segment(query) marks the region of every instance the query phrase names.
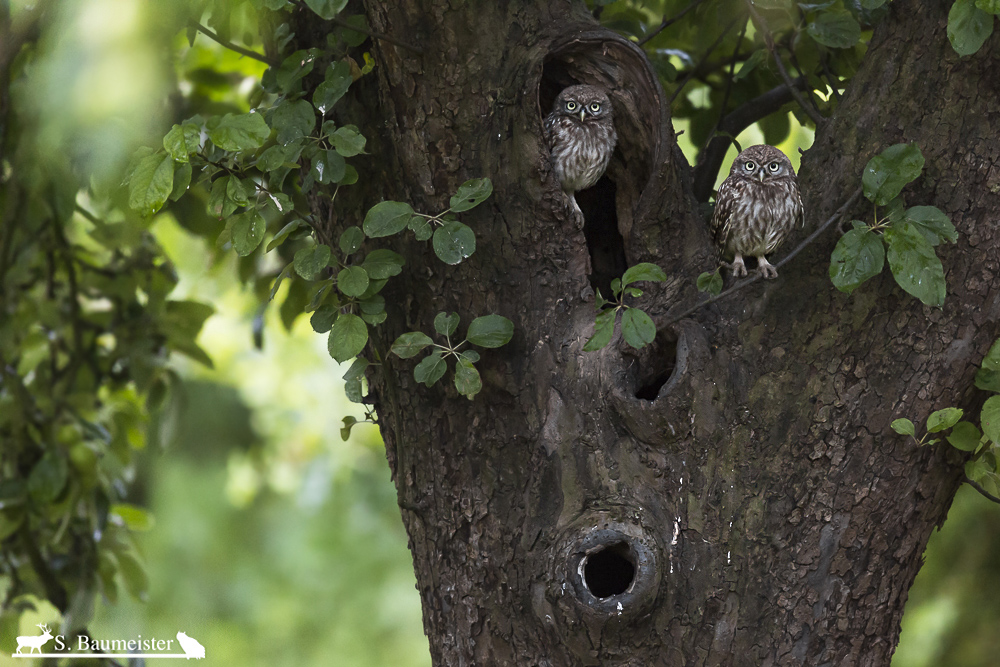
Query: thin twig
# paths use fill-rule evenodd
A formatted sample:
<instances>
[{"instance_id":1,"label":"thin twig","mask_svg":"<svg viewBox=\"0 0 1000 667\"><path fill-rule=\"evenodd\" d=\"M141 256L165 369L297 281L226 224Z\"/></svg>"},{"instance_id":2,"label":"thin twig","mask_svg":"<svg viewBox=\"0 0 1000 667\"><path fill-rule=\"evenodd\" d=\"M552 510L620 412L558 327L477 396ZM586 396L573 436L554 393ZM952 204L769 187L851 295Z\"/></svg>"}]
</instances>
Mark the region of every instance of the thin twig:
<instances>
[{"instance_id":1,"label":"thin twig","mask_svg":"<svg viewBox=\"0 0 1000 667\"><path fill-rule=\"evenodd\" d=\"M222 46L230 50L272 66L278 66L278 62L256 52L237 45L229 41L222 38L216 33L197 22L191 21L188 26L205 35Z\"/></svg>"},{"instance_id":2,"label":"thin twig","mask_svg":"<svg viewBox=\"0 0 1000 667\"><path fill-rule=\"evenodd\" d=\"M962 480L968 484L986 498L992 502L1000 504L1000 499L987 491L979 484L967 476Z\"/></svg>"},{"instance_id":3,"label":"thin twig","mask_svg":"<svg viewBox=\"0 0 1000 667\"><path fill-rule=\"evenodd\" d=\"M809 245L833 224L845 215L847 210L855 203L862 193L862 188L858 187L850 197L835 211L833 215L781 260L774 265L776 269L782 267ZM684 318L701 308L731 295L762 279L758 272L756 275L740 282L726 290L699 303L694 305L667 321L664 325L670 325Z\"/></svg>"},{"instance_id":4,"label":"thin twig","mask_svg":"<svg viewBox=\"0 0 1000 667\"><path fill-rule=\"evenodd\" d=\"M794 86L792 81L776 48L773 38L766 24L754 7L752 0L744 0L752 19L764 38L766 47L774 59L777 67L782 78L789 87L794 99L808 116L812 119L818 128L825 123L825 118L810 106Z\"/></svg>"},{"instance_id":5,"label":"thin twig","mask_svg":"<svg viewBox=\"0 0 1000 667\"><path fill-rule=\"evenodd\" d=\"M729 75L726 81L726 85L723 98L720 107L719 117L708 138L705 142L705 148L718 131L726 115L726 111L734 81L735 71L735 67L739 54L740 48L744 39L749 22L744 22L731 58Z\"/></svg>"},{"instance_id":6,"label":"thin twig","mask_svg":"<svg viewBox=\"0 0 1000 667\"><path fill-rule=\"evenodd\" d=\"M708 48L705 52L699 64L692 68L674 91L669 101L671 106L680 93L699 70L701 66L718 46L736 23L741 20L746 20L744 16L738 15L727 24L717 38Z\"/></svg>"},{"instance_id":7,"label":"thin twig","mask_svg":"<svg viewBox=\"0 0 1000 667\"><path fill-rule=\"evenodd\" d=\"M668 27L679 20L689 12L700 4L705 0L694 0L690 5L677 14L669 18L664 18L660 25L652 32L637 42L638 45L641 46L655 37L661 32Z\"/></svg>"}]
</instances>

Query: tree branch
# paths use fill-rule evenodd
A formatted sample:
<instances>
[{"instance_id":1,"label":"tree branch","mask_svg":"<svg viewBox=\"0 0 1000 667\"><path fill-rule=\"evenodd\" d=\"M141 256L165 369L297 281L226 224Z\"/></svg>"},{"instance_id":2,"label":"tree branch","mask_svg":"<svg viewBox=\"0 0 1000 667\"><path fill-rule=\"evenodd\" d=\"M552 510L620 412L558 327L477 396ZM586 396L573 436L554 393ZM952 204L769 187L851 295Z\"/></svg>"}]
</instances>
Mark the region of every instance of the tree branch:
<instances>
[{"instance_id":1,"label":"tree branch","mask_svg":"<svg viewBox=\"0 0 1000 667\"><path fill-rule=\"evenodd\" d=\"M987 491L979 484L970 478L966 476L963 481L979 492L982 496L995 503L1000 504L1000 499Z\"/></svg>"},{"instance_id":2,"label":"tree branch","mask_svg":"<svg viewBox=\"0 0 1000 667\"><path fill-rule=\"evenodd\" d=\"M738 107L721 120L716 130L716 134L702 153L698 164L694 170L693 188L696 199L700 202L708 201L717 175L733 137L737 135L752 124L777 111L783 106L793 100L791 89L784 83ZM808 85L806 78L802 76L792 81L794 87L802 88Z\"/></svg>"},{"instance_id":3,"label":"tree branch","mask_svg":"<svg viewBox=\"0 0 1000 667\"><path fill-rule=\"evenodd\" d=\"M744 0L752 19L764 38L766 47L774 59L780 74L785 83L789 88L794 99L815 124L818 129L825 123L825 118L805 100L795 87L776 48L773 38L766 24L753 5L753 0Z\"/></svg>"},{"instance_id":4,"label":"tree branch","mask_svg":"<svg viewBox=\"0 0 1000 667\"><path fill-rule=\"evenodd\" d=\"M847 210L855 203L862 193L860 185L849 198L835 211L833 215L781 260L774 265L776 269L782 267L813 242L832 225L844 216ZM702 302L690 307L681 313L667 320L663 326L671 325L688 316L701 308L731 295L760 280L762 276L758 273L753 276L736 284L717 295L711 297Z\"/></svg>"},{"instance_id":5,"label":"tree branch","mask_svg":"<svg viewBox=\"0 0 1000 667\"><path fill-rule=\"evenodd\" d=\"M664 18L660 25L649 34L637 42L640 47L655 37L661 32L668 27L679 20L705 0L694 0L690 5L674 16L669 18Z\"/></svg>"},{"instance_id":6,"label":"tree branch","mask_svg":"<svg viewBox=\"0 0 1000 667\"><path fill-rule=\"evenodd\" d=\"M276 66L280 63L254 51L239 46L222 38L216 33L197 22L189 22L190 27L203 34L224 47L240 54L262 62L270 66Z\"/></svg>"}]
</instances>

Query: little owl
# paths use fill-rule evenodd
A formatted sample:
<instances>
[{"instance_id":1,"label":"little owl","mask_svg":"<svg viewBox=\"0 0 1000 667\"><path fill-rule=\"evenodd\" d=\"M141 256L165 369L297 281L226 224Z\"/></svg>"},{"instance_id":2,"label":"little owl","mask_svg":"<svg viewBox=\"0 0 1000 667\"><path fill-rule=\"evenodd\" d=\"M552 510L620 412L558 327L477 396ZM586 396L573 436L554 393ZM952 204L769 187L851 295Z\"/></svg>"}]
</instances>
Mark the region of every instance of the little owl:
<instances>
[{"instance_id":1,"label":"little owl","mask_svg":"<svg viewBox=\"0 0 1000 667\"><path fill-rule=\"evenodd\" d=\"M769 145L754 145L741 152L733 163L729 176L722 183L718 191L711 227L714 239L722 259L733 258L732 269L735 278L747 275L743 257L747 255L757 257L759 270L764 278L777 278L777 269L764 257L779 246L789 232L803 221L803 209L795 174L789 159L781 150Z\"/></svg>"},{"instance_id":2,"label":"little owl","mask_svg":"<svg viewBox=\"0 0 1000 667\"><path fill-rule=\"evenodd\" d=\"M544 137L551 152L556 175L574 210L582 217L574 192L592 187L606 170L617 140L612 117L613 110L609 98L603 89L590 85L574 85L564 89L557 97L552 112L544 119Z\"/></svg>"}]
</instances>

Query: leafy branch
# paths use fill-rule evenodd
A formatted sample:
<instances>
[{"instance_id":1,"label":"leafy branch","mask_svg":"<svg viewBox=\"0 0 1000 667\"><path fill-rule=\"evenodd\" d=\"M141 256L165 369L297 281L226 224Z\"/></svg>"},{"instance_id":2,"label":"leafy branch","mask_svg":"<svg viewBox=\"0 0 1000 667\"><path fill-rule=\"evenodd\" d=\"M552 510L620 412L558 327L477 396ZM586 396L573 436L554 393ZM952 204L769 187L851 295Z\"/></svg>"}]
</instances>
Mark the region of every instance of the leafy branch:
<instances>
[{"instance_id":1,"label":"leafy branch","mask_svg":"<svg viewBox=\"0 0 1000 667\"><path fill-rule=\"evenodd\" d=\"M975 378L975 387L995 394L986 400L980 414L980 427L969 421L962 421L965 412L960 408L950 407L933 412L926 421L926 431L920 439L915 438L916 427L911 420L904 418L895 419L890 426L897 433L908 436L919 446L937 444L941 438L928 436L950 430L946 437L947 442L957 449L972 455L965 465L965 482L991 501L1000 503L1000 427L1000 339L997 339L987 353Z\"/></svg>"},{"instance_id":2,"label":"leafy branch","mask_svg":"<svg viewBox=\"0 0 1000 667\"><path fill-rule=\"evenodd\" d=\"M637 298L643 294L642 290L632 286L633 283L642 281L663 282L667 277L663 270L651 263L640 263L626 270L622 277L611 281L612 299L606 300L597 290L595 303L598 313L596 317L594 333L584 345L584 351L596 351L606 346L612 338L619 313L621 313L621 326L624 339L631 347L639 349L655 340L656 327L652 319L645 311L625 303L626 297Z\"/></svg>"}]
</instances>

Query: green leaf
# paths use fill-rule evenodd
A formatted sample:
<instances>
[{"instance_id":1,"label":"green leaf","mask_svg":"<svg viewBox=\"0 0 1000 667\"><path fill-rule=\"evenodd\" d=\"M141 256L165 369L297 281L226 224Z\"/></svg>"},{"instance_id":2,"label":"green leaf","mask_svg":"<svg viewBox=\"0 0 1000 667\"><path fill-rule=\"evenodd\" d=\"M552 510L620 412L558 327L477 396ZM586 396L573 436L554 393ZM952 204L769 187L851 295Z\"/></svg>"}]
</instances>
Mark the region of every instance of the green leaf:
<instances>
[{"instance_id":1,"label":"green leaf","mask_svg":"<svg viewBox=\"0 0 1000 667\"><path fill-rule=\"evenodd\" d=\"M386 249L377 249L367 254L362 264L372 279L385 279L399 274L405 262L404 258L396 252Z\"/></svg>"},{"instance_id":2,"label":"green leaf","mask_svg":"<svg viewBox=\"0 0 1000 667\"><path fill-rule=\"evenodd\" d=\"M289 94L297 91L299 82L312 71L315 64L318 49L310 49L296 51L285 58L278 68L271 67L265 74L262 81L263 86L268 92Z\"/></svg>"},{"instance_id":3,"label":"green leaf","mask_svg":"<svg viewBox=\"0 0 1000 667\"><path fill-rule=\"evenodd\" d=\"M340 433L343 441L348 441L349 439L352 427L357 423L357 419L352 416L345 416L343 419L344 426L341 428Z\"/></svg>"},{"instance_id":4,"label":"green leaf","mask_svg":"<svg viewBox=\"0 0 1000 667\"><path fill-rule=\"evenodd\" d=\"M480 354L476 351L472 349L468 349L463 352L460 352L458 356L463 359L465 359L472 363L477 363L480 359Z\"/></svg>"},{"instance_id":5,"label":"green leaf","mask_svg":"<svg viewBox=\"0 0 1000 667\"><path fill-rule=\"evenodd\" d=\"M905 210L904 219L912 224L925 238L933 246L938 245L941 241L956 242L958 237L957 231L946 214L936 207L930 206L915 206Z\"/></svg>"},{"instance_id":6,"label":"green leaf","mask_svg":"<svg viewBox=\"0 0 1000 667\"><path fill-rule=\"evenodd\" d=\"M272 239L268 244L265 251L268 252L274 248L280 246L287 238L291 234L304 224L303 220L296 218L291 221L282 228Z\"/></svg>"},{"instance_id":7,"label":"green leaf","mask_svg":"<svg viewBox=\"0 0 1000 667\"><path fill-rule=\"evenodd\" d=\"M348 0L305 0L307 6L324 19L333 19L346 5Z\"/></svg>"},{"instance_id":8,"label":"green leaf","mask_svg":"<svg viewBox=\"0 0 1000 667\"><path fill-rule=\"evenodd\" d=\"M293 262L289 262L283 269L276 278L273 283L269 295L269 301L273 300L284 279L292 275L294 267L293 266Z\"/></svg>"},{"instance_id":9,"label":"green leaf","mask_svg":"<svg viewBox=\"0 0 1000 667\"><path fill-rule=\"evenodd\" d=\"M371 363L364 357L357 357L344 375L342 379L347 380L354 380L363 378L366 370Z\"/></svg>"},{"instance_id":10,"label":"green leaf","mask_svg":"<svg viewBox=\"0 0 1000 667\"><path fill-rule=\"evenodd\" d=\"M892 430L899 434L905 435L914 436L915 432L915 426L909 419L901 418L893 421L890 426L891 426Z\"/></svg>"},{"instance_id":11,"label":"green leaf","mask_svg":"<svg viewBox=\"0 0 1000 667\"><path fill-rule=\"evenodd\" d=\"M849 294L860 285L883 270L885 257L885 250L881 238L865 226L847 231L839 240L831 256L829 275L836 289Z\"/></svg>"},{"instance_id":12,"label":"green leaf","mask_svg":"<svg viewBox=\"0 0 1000 667\"><path fill-rule=\"evenodd\" d=\"M244 184L238 177L231 176L227 185L226 198L239 206L247 206L249 203L249 194Z\"/></svg>"},{"instance_id":13,"label":"green leaf","mask_svg":"<svg viewBox=\"0 0 1000 667\"><path fill-rule=\"evenodd\" d=\"M445 263L451 265L457 264L474 253L476 246L475 235L471 228L458 221L452 221L434 231L432 244L435 254Z\"/></svg>"},{"instance_id":14,"label":"green leaf","mask_svg":"<svg viewBox=\"0 0 1000 667\"><path fill-rule=\"evenodd\" d=\"M954 427L952 431L946 438L951 445L960 450L972 452L978 448L982 435L977 427L972 423L965 421L960 421Z\"/></svg>"},{"instance_id":15,"label":"green leaf","mask_svg":"<svg viewBox=\"0 0 1000 667\"><path fill-rule=\"evenodd\" d=\"M594 334L587 340L584 346L584 351L594 351L605 347L610 341L614 332L614 327L617 310L612 308L599 313L596 317Z\"/></svg>"},{"instance_id":16,"label":"green leaf","mask_svg":"<svg viewBox=\"0 0 1000 667\"><path fill-rule=\"evenodd\" d=\"M146 510L138 506L126 503L115 503L110 508L110 513L118 516L130 531L139 532L143 532L151 530L154 526L155 522L153 515Z\"/></svg>"},{"instance_id":17,"label":"green leaf","mask_svg":"<svg viewBox=\"0 0 1000 667\"><path fill-rule=\"evenodd\" d=\"M420 216L414 215L408 222L407 227L414 232L415 236L418 241L425 241L431 238L433 234L433 229L428 219Z\"/></svg>"},{"instance_id":18,"label":"green leaf","mask_svg":"<svg viewBox=\"0 0 1000 667\"><path fill-rule=\"evenodd\" d=\"M359 304L363 315L377 315L385 312L385 299L381 296L376 294L360 301Z\"/></svg>"},{"instance_id":19,"label":"green leaf","mask_svg":"<svg viewBox=\"0 0 1000 667\"><path fill-rule=\"evenodd\" d=\"M320 113L325 115L347 91L353 80L351 74L350 65L344 61L338 61L331 64L326 71L325 80L318 85L313 96L313 104Z\"/></svg>"},{"instance_id":20,"label":"green leaf","mask_svg":"<svg viewBox=\"0 0 1000 667\"><path fill-rule=\"evenodd\" d=\"M214 144L223 150L230 151L252 150L258 148L266 141L270 134L270 130L260 113L233 114L229 113L222 117L214 128L210 129L208 135Z\"/></svg>"},{"instance_id":21,"label":"green leaf","mask_svg":"<svg viewBox=\"0 0 1000 667\"><path fill-rule=\"evenodd\" d=\"M486 178L468 180L460 186L455 195L451 197L449 202L450 208L453 212L461 212L469 210L477 206L491 195L493 190L491 180Z\"/></svg>"},{"instance_id":22,"label":"green leaf","mask_svg":"<svg viewBox=\"0 0 1000 667\"><path fill-rule=\"evenodd\" d=\"M188 190L192 176L192 167L190 162L177 162L175 165L172 190L169 199L172 201L178 201Z\"/></svg>"},{"instance_id":23,"label":"green leaf","mask_svg":"<svg viewBox=\"0 0 1000 667\"><path fill-rule=\"evenodd\" d=\"M644 262L631 267L627 269L621 279L622 285L627 285L639 281L648 281L661 282L667 280L667 275L661 268L654 264Z\"/></svg>"},{"instance_id":24,"label":"green leaf","mask_svg":"<svg viewBox=\"0 0 1000 667\"><path fill-rule=\"evenodd\" d=\"M328 340L328 351L335 360L342 363L357 356L363 349L368 340L368 329L366 324L359 316L347 313L339 316L331 329Z\"/></svg>"},{"instance_id":25,"label":"green leaf","mask_svg":"<svg viewBox=\"0 0 1000 667\"><path fill-rule=\"evenodd\" d=\"M391 347L391 351L401 358L410 358L416 355L426 346L433 344L433 340L425 334L421 332L409 332L398 337Z\"/></svg>"},{"instance_id":26,"label":"green leaf","mask_svg":"<svg viewBox=\"0 0 1000 667\"><path fill-rule=\"evenodd\" d=\"M310 318L310 323L313 329L317 333L327 333L332 327L341 312L338 307L327 304L321 306L314 312Z\"/></svg>"},{"instance_id":27,"label":"green leaf","mask_svg":"<svg viewBox=\"0 0 1000 667\"><path fill-rule=\"evenodd\" d=\"M506 344L513 337L514 327L512 321L500 315L492 314L475 318L470 324L465 338L472 344L487 348L496 348Z\"/></svg>"},{"instance_id":28,"label":"green leaf","mask_svg":"<svg viewBox=\"0 0 1000 667\"><path fill-rule=\"evenodd\" d=\"M143 216L150 216L160 209L171 194L173 188L174 168L174 161L171 156L162 152L158 152L144 158L138 163L130 176L129 183L129 206Z\"/></svg>"},{"instance_id":29,"label":"green leaf","mask_svg":"<svg viewBox=\"0 0 1000 667\"><path fill-rule=\"evenodd\" d=\"M316 182L323 184L333 183L338 182L345 177L346 169L346 163L341 155L333 150L325 150L318 153L312 160L310 173Z\"/></svg>"},{"instance_id":30,"label":"green leaf","mask_svg":"<svg viewBox=\"0 0 1000 667\"><path fill-rule=\"evenodd\" d=\"M980 8L975 0L955 0L948 14L947 34L953 48L960 56L968 56L976 53L990 36L994 28L994 19L992 15Z\"/></svg>"},{"instance_id":31,"label":"green leaf","mask_svg":"<svg viewBox=\"0 0 1000 667\"><path fill-rule=\"evenodd\" d=\"M975 380L975 386L980 389L997 393L1000 393L1000 371L981 368L977 373Z\"/></svg>"},{"instance_id":32,"label":"green leaf","mask_svg":"<svg viewBox=\"0 0 1000 667\"><path fill-rule=\"evenodd\" d=\"M996 15L1000 15L1000 0L976 0L976 7L985 12Z\"/></svg>"},{"instance_id":33,"label":"green leaf","mask_svg":"<svg viewBox=\"0 0 1000 667\"><path fill-rule=\"evenodd\" d=\"M263 151L257 160L256 165L260 170L267 172L274 171L283 167L296 168L299 166L297 162L303 147L298 144L291 144L286 146L280 145L271 146Z\"/></svg>"},{"instance_id":34,"label":"green leaf","mask_svg":"<svg viewBox=\"0 0 1000 667\"><path fill-rule=\"evenodd\" d=\"M445 373L447 366L440 351L436 350L422 360L417 365L414 369L414 377L416 381L424 384L428 387L433 386Z\"/></svg>"},{"instance_id":35,"label":"green leaf","mask_svg":"<svg viewBox=\"0 0 1000 667\"><path fill-rule=\"evenodd\" d=\"M351 157L363 153L366 142L366 138L358 132L357 128L351 124L337 129L330 137L332 144L337 152L344 157Z\"/></svg>"},{"instance_id":36,"label":"green leaf","mask_svg":"<svg viewBox=\"0 0 1000 667\"><path fill-rule=\"evenodd\" d=\"M832 48L846 49L852 47L860 40L861 34L860 26L853 16L846 9L825 11L817 15L813 21L809 22L806 29L808 33L816 42Z\"/></svg>"},{"instance_id":37,"label":"green leaf","mask_svg":"<svg viewBox=\"0 0 1000 667\"><path fill-rule=\"evenodd\" d=\"M240 257L248 256L258 247L263 239L266 229L266 223L262 216L255 210L251 209L239 214L233 223L231 240L235 251Z\"/></svg>"},{"instance_id":38,"label":"green leaf","mask_svg":"<svg viewBox=\"0 0 1000 667\"><path fill-rule=\"evenodd\" d=\"M338 245L342 253L346 256L355 252L359 249L365 238L364 234L360 228L356 226L350 226L343 231L339 239Z\"/></svg>"},{"instance_id":39,"label":"green leaf","mask_svg":"<svg viewBox=\"0 0 1000 667\"><path fill-rule=\"evenodd\" d=\"M1000 337L993 344L985 356L981 364L981 368L996 371L1000 371Z\"/></svg>"},{"instance_id":40,"label":"green leaf","mask_svg":"<svg viewBox=\"0 0 1000 667\"><path fill-rule=\"evenodd\" d=\"M454 383L457 390L460 394L465 395L468 399L472 400L476 394L480 392L482 388L482 383L480 375L472 362L465 358L459 358L455 370L455 376Z\"/></svg>"},{"instance_id":41,"label":"green leaf","mask_svg":"<svg viewBox=\"0 0 1000 667\"><path fill-rule=\"evenodd\" d=\"M723 280L719 270L717 269L713 272L704 272L698 276L697 283L697 289L703 292L707 292L714 296L716 296L721 293L723 286Z\"/></svg>"},{"instance_id":42,"label":"green leaf","mask_svg":"<svg viewBox=\"0 0 1000 667\"><path fill-rule=\"evenodd\" d=\"M935 433L943 431L953 427L962 418L964 411L958 408L950 407L932 413L927 420L927 433Z\"/></svg>"},{"instance_id":43,"label":"green leaf","mask_svg":"<svg viewBox=\"0 0 1000 667\"><path fill-rule=\"evenodd\" d=\"M749 74L759 65L767 60L768 52L763 49L758 49L747 58L733 77L733 81L740 81Z\"/></svg>"},{"instance_id":44,"label":"green leaf","mask_svg":"<svg viewBox=\"0 0 1000 667\"><path fill-rule=\"evenodd\" d=\"M988 438L995 443L1000 443L1000 396L992 396L985 401L980 418L983 431Z\"/></svg>"},{"instance_id":45,"label":"green leaf","mask_svg":"<svg viewBox=\"0 0 1000 667\"><path fill-rule=\"evenodd\" d=\"M300 276L306 280L315 280L319 275L322 270L328 266L331 256L331 251L328 245L319 244L302 248L296 252L293 261L295 270Z\"/></svg>"},{"instance_id":46,"label":"green leaf","mask_svg":"<svg viewBox=\"0 0 1000 667\"><path fill-rule=\"evenodd\" d=\"M189 162L189 154L197 152L200 146L200 127L193 123L186 123L182 125L174 124L163 140L163 147L174 160L185 163Z\"/></svg>"},{"instance_id":47,"label":"green leaf","mask_svg":"<svg viewBox=\"0 0 1000 667\"><path fill-rule=\"evenodd\" d=\"M65 487L68 477L68 465L66 459L54 451L48 451L34 465L28 477L27 486L28 492L32 500L39 505L47 505L55 501Z\"/></svg>"},{"instance_id":48,"label":"green leaf","mask_svg":"<svg viewBox=\"0 0 1000 667\"><path fill-rule=\"evenodd\" d=\"M296 140L311 135L316 123L316 115L312 105L308 101L299 99L294 101L286 99L277 106L271 119L272 126L277 132L277 140L281 145L286 145Z\"/></svg>"},{"instance_id":49,"label":"green leaf","mask_svg":"<svg viewBox=\"0 0 1000 667\"><path fill-rule=\"evenodd\" d=\"M458 313L454 312L450 314L443 312L439 312L435 317L433 323L435 330L443 336L450 337L456 330L460 320Z\"/></svg>"},{"instance_id":50,"label":"green leaf","mask_svg":"<svg viewBox=\"0 0 1000 667\"><path fill-rule=\"evenodd\" d=\"M403 230L407 225L413 213L412 207L408 203L392 201L383 201L372 207L366 215L363 224L363 230L368 237L375 238L393 235Z\"/></svg>"},{"instance_id":51,"label":"green leaf","mask_svg":"<svg viewBox=\"0 0 1000 667\"><path fill-rule=\"evenodd\" d=\"M337 274L337 285L339 290L345 295L351 297L358 297L363 294L367 290L369 283L369 276L366 270L360 266L351 266L343 269Z\"/></svg>"},{"instance_id":52,"label":"green leaf","mask_svg":"<svg viewBox=\"0 0 1000 667\"><path fill-rule=\"evenodd\" d=\"M880 206L884 206L897 196L905 185L919 177L924 164L924 159L918 145L912 144L895 144L871 159L864 169L862 183L865 197Z\"/></svg>"},{"instance_id":53,"label":"green leaf","mask_svg":"<svg viewBox=\"0 0 1000 667\"><path fill-rule=\"evenodd\" d=\"M942 306L946 295L946 284L942 265L933 248L920 233L909 222L886 230L884 237L889 247L887 255L890 268L897 282L902 288L928 305Z\"/></svg>"},{"instance_id":54,"label":"green leaf","mask_svg":"<svg viewBox=\"0 0 1000 667\"><path fill-rule=\"evenodd\" d=\"M655 340L656 330L654 322L648 314L636 307L627 307L622 316L622 331L625 342L634 348L641 348Z\"/></svg>"}]
</instances>

